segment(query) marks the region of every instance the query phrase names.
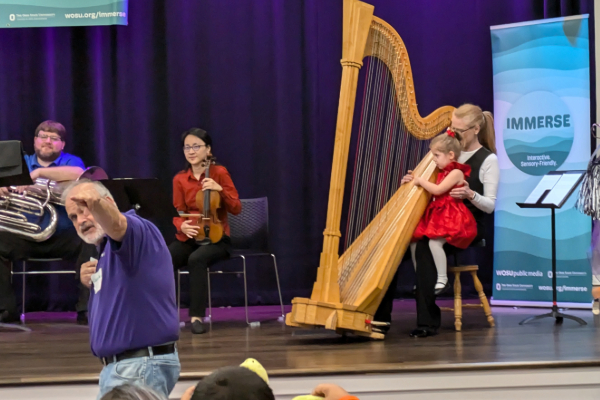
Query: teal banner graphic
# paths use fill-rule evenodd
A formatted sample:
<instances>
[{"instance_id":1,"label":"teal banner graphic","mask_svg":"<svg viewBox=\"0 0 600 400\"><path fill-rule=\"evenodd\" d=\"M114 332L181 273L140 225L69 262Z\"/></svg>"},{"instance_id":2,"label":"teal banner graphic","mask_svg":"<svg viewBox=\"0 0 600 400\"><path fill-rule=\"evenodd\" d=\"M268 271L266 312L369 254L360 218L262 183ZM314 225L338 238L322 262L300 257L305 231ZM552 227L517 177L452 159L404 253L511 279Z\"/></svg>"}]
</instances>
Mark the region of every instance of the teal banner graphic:
<instances>
[{"instance_id":1,"label":"teal banner graphic","mask_svg":"<svg viewBox=\"0 0 600 400\"><path fill-rule=\"evenodd\" d=\"M127 25L128 0L0 0L0 28L48 27L83 26L108 25Z\"/></svg>"},{"instance_id":2,"label":"teal banner graphic","mask_svg":"<svg viewBox=\"0 0 600 400\"><path fill-rule=\"evenodd\" d=\"M521 209L515 204L525 200L545 174L551 171L585 170L590 156L590 88L588 16L584 15L491 27L494 88L494 107L497 153L500 169L500 179L495 215L493 304L538 305L552 301L551 240L551 218L549 209ZM557 262L557 290L559 303L576 305L591 302L591 270L587 255L591 239L591 219L573 208L578 194L578 189L556 214Z\"/></svg>"}]
</instances>

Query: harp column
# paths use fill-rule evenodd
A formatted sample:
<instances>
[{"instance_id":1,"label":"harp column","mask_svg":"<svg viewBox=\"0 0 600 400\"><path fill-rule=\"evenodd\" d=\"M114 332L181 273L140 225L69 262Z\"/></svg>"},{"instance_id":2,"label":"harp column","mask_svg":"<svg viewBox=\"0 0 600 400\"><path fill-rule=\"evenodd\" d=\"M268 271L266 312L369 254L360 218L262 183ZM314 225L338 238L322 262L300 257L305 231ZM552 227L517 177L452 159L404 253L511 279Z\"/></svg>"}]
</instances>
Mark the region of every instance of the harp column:
<instances>
[{"instance_id":1,"label":"harp column","mask_svg":"<svg viewBox=\"0 0 600 400\"><path fill-rule=\"evenodd\" d=\"M355 0L344 0L342 66L342 80L341 84L331 178L326 226L324 233L324 240L317 277L310 300L332 303L340 303L340 298L338 279L338 273L339 243L341 235L340 226L344 189L348 158L359 71L362 66L362 62L372 20L374 6Z\"/></svg>"}]
</instances>

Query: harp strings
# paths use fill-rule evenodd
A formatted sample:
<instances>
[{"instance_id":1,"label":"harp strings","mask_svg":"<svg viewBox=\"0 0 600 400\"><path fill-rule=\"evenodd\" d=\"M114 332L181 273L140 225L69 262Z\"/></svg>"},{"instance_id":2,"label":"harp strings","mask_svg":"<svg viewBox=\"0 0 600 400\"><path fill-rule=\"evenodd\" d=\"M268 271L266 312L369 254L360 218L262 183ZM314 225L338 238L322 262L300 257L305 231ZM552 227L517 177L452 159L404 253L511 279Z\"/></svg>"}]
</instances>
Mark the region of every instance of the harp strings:
<instances>
[{"instance_id":1,"label":"harp strings","mask_svg":"<svg viewBox=\"0 0 600 400\"><path fill-rule=\"evenodd\" d=\"M339 272L339 288L343 291L357 261L361 258L381 229L387 226L388 215L378 215L400 186L402 178L409 169L413 169L428 151L429 141L417 139L410 134L402 118L401 109L407 107L406 85L402 82L395 82L394 77L404 77L404 64L394 50L393 45L381 31L372 29L369 43L372 56L365 59L365 84L357 133L357 141L344 246L345 251ZM373 254L369 254L359 272L359 276L371 275ZM361 242L355 241L362 233ZM374 222L376 216L380 217Z\"/></svg>"},{"instance_id":2,"label":"harp strings","mask_svg":"<svg viewBox=\"0 0 600 400\"><path fill-rule=\"evenodd\" d=\"M398 57L391 57L391 44L379 30L372 30L370 43L373 56L366 59L364 68L366 75L360 114L353 174L349 202L349 206L344 245L344 250L348 249L360 234L379 212L399 187L402 178L409 169L413 169L428 150L428 141L420 141L409 134L401 116L396 89L405 90L404 85L396 85L390 70L400 70L401 77L403 66ZM407 97L401 95L402 100Z\"/></svg>"}]
</instances>

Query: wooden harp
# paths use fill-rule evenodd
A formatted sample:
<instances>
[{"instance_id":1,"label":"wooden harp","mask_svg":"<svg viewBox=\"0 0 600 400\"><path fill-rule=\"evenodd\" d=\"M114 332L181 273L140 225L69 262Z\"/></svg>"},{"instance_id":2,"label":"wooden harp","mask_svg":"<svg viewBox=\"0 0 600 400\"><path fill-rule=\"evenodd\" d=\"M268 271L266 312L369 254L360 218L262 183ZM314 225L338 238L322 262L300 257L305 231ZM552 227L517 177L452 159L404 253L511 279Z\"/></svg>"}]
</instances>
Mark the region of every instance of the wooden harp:
<instances>
[{"instance_id":1,"label":"wooden harp","mask_svg":"<svg viewBox=\"0 0 600 400\"><path fill-rule=\"evenodd\" d=\"M286 317L286 325L301 327L324 327L341 333L349 332L374 338L383 338L382 334L372 330L373 317L407 249L413 233L429 201L428 193L412 184L399 185L401 178L408 169L413 169L415 175L435 180L436 168L428 148L429 140L449 126L454 108L449 105L439 108L426 117L421 117L417 108L411 69L408 54L401 38L389 24L373 15L374 7L358 0L344 0L342 76L324 243L316 280L310 298L294 298L291 312ZM352 130L359 75L364 62L368 70L363 77L365 88L361 89L362 107L358 127ZM343 211L347 216L345 235L345 250L340 256L341 220ZM349 164L354 172L349 191L345 192ZM355 160L349 160L351 141L356 151Z\"/></svg>"}]
</instances>

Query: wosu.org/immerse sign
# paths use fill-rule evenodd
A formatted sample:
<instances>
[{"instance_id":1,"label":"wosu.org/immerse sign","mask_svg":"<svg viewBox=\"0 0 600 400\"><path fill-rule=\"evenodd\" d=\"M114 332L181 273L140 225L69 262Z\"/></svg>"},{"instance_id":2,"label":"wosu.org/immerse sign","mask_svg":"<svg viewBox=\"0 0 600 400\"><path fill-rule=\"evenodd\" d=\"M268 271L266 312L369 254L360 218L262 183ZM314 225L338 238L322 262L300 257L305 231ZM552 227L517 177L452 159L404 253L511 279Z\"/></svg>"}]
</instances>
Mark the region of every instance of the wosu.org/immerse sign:
<instances>
[{"instance_id":1,"label":"wosu.org/immerse sign","mask_svg":"<svg viewBox=\"0 0 600 400\"><path fill-rule=\"evenodd\" d=\"M77 26L113 25L127 25L128 19L128 0L6 0L0 0L0 28L50 27Z\"/></svg>"},{"instance_id":2,"label":"wosu.org/immerse sign","mask_svg":"<svg viewBox=\"0 0 600 400\"><path fill-rule=\"evenodd\" d=\"M533 305L552 301L552 235L550 211L546 209L523 209L516 204L524 202L546 173L555 171L585 170L591 153L589 136L590 118L590 85L588 16L574 16L557 19L549 19L492 27L490 31L492 44L496 146L500 172L494 219L494 279L492 305ZM557 299L559 304L589 307L591 296L591 270L587 254L591 239L591 218L579 212L574 206L577 195L572 195L561 208L556 210L556 269Z\"/></svg>"}]
</instances>

